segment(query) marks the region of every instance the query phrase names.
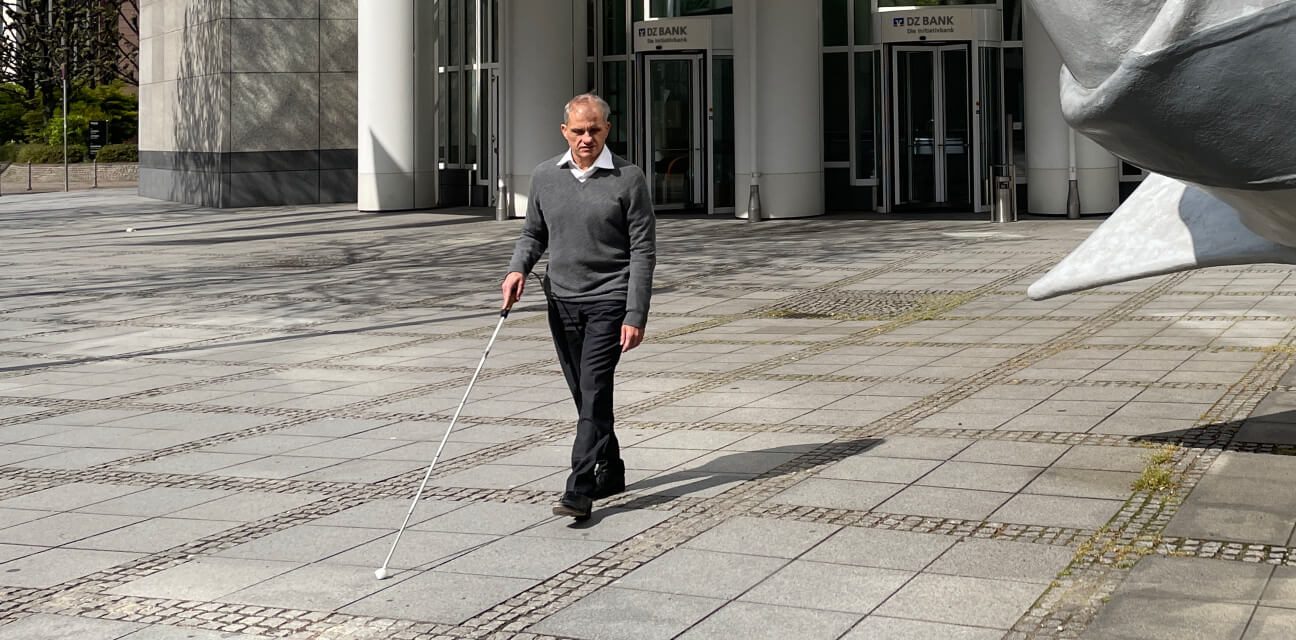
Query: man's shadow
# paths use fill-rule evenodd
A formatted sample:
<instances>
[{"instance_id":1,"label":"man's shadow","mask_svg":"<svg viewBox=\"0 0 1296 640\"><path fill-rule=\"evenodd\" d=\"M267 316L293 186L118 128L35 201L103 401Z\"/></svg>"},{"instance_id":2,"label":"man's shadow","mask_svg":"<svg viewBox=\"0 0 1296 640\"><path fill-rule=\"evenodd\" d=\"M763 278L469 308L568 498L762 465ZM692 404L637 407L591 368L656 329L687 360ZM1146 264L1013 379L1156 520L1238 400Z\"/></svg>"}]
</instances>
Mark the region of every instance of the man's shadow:
<instances>
[{"instance_id":1,"label":"man's shadow","mask_svg":"<svg viewBox=\"0 0 1296 640\"><path fill-rule=\"evenodd\" d=\"M751 451L737 451L710 460L698 466L653 476L628 484L625 493L596 507L590 518L572 523L568 528L581 529L595 526L606 518L630 510L650 509L691 497L708 498L723 494L708 493L713 489L730 484L730 489L741 487L743 483L775 478L813 468L823 469L847 458L864 453L883 443L883 438L864 438L854 440L796 447L785 447ZM653 489L676 484L666 492L652 492ZM771 454L784 460L771 464ZM634 448L624 450L626 457L633 456Z\"/></svg>"}]
</instances>

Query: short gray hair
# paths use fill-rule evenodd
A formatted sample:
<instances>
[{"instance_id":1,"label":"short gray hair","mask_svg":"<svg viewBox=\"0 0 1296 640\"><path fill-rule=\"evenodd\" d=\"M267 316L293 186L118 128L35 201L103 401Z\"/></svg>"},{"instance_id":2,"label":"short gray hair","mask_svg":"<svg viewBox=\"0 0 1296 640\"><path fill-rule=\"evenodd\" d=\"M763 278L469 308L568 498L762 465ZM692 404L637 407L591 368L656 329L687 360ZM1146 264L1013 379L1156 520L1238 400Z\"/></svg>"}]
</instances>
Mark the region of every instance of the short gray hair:
<instances>
[{"instance_id":1,"label":"short gray hair","mask_svg":"<svg viewBox=\"0 0 1296 640\"><path fill-rule=\"evenodd\" d=\"M570 121L571 113L575 106L583 104L592 104L599 109L605 121L610 121L611 111L611 107L604 99L593 93L585 93L573 97L564 107L563 121L564 125Z\"/></svg>"}]
</instances>

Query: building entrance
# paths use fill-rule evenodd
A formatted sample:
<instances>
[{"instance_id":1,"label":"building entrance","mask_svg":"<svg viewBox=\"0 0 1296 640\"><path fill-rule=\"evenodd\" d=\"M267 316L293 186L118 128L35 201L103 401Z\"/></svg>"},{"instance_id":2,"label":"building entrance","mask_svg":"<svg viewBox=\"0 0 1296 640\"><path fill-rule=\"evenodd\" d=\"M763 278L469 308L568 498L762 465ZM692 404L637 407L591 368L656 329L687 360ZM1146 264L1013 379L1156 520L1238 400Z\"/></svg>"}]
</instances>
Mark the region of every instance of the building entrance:
<instances>
[{"instance_id":1,"label":"building entrance","mask_svg":"<svg viewBox=\"0 0 1296 640\"><path fill-rule=\"evenodd\" d=\"M705 178L705 159L706 155L704 114L704 55L699 54L644 55L644 138L645 168L655 207L660 210L704 209L706 205Z\"/></svg>"},{"instance_id":2,"label":"building entrance","mask_svg":"<svg viewBox=\"0 0 1296 640\"><path fill-rule=\"evenodd\" d=\"M893 182L894 204L896 210L956 210L971 212L974 208L974 153L971 76L967 43L935 46L895 46L891 48L892 133L894 131Z\"/></svg>"}]
</instances>

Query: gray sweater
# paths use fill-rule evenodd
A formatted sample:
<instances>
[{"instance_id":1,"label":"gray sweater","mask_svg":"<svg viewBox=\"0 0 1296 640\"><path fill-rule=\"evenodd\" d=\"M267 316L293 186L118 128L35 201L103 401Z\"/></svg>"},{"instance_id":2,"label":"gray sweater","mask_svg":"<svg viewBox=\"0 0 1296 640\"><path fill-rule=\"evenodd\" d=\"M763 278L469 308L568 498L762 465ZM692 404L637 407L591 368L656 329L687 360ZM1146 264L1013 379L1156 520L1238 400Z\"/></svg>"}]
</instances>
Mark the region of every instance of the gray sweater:
<instances>
[{"instance_id":1,"label":"gray sweater","mask_svg":"<svg viewBox=\"0 0 1296 640\"><path fill-rule=\"evenodd\" d=\"M627 310L625 324L641 328L646 327L656 258L653 205L644 174L639 167L614 155L615 170L599 169L582 184L568 168L558 166L561 155L543 162L534 170L526 218L508 270L529 274L546 250L551 251L545 281L547 290L557 299L572 301L595 301L624 300Z\"/></svg>"}]
</instances>

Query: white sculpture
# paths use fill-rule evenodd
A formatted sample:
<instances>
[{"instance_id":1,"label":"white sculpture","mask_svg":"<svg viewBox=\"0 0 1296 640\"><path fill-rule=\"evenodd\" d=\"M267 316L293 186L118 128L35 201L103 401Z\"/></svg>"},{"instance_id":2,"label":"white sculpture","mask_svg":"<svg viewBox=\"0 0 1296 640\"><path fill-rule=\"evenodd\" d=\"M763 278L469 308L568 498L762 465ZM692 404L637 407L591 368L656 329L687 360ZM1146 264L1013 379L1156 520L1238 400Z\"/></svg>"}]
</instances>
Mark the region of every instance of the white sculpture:
<instances>
[{"instance_id":1,"label":"white sculpture","mask_svg":"<svg viewBox=\"0 0 1296 640\"><path fill-rule=\"evenodd\" d=\"M1064 59L1061 95L1064 116L1073 127L1119 156L1152 173L1098 230L1027 292L1031 298L1042 299L1112 283L1202 267L1268 262L1296 264L1296 30L1296 0L1099 0L1087 1L1029 0Z\"/></svg>"}]
</instances>

